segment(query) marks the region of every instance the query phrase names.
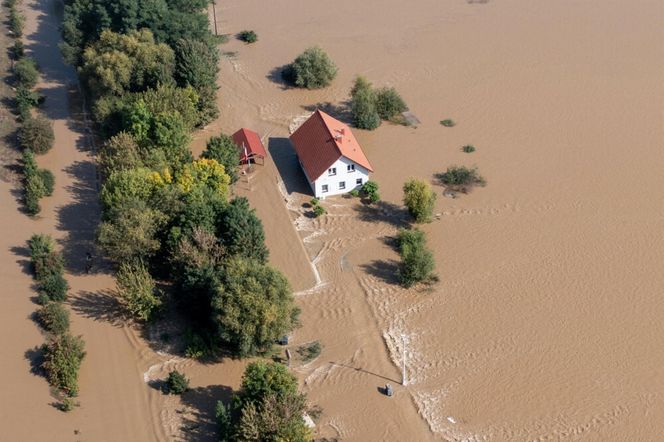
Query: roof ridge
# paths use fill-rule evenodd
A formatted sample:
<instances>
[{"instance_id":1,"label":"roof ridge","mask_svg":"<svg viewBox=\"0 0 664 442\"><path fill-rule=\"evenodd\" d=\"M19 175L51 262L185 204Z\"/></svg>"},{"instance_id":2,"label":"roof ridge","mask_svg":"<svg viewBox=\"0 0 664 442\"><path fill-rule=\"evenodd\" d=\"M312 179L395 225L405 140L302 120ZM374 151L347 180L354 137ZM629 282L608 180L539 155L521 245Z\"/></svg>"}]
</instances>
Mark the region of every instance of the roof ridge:
<instances>
[{"instance_id":1,"label":"roof ridge","mask_svg":"<svg viewBox=\"0 0 664 442\"><path fill-rule=\"evenodd\" d=\"M341 157L346 157L341 149L337 140L337 139L332 132L331 128L328 125L323 115L324 114L332 119L333 117L317 108L316 107L316 112L320 117L328 133L329 133L340 156ZM341 121L337 120L338 121L343 124Z\"/></svg>"}]
</instances>

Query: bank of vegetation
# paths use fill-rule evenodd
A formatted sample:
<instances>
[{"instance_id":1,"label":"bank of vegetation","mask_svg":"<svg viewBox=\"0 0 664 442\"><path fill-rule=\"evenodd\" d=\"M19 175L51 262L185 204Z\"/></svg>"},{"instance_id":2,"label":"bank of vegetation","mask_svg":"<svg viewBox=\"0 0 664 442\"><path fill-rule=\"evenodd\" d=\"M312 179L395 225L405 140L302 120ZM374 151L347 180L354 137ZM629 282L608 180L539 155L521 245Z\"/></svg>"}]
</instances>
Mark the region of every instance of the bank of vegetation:
<instances>
[{"instance_id":1,"label":"bank of vegetation","mask_svg":"<svg viewBox=\"0 0 664 442\"><path fill-rule=\"evenodd\" d=\"M351 109L354 125L359 128L369 130L373 130L380 126L382 120L400 124L407 124L401 114L409 108L399 94L394 88L386 87L375 89L372 85L365 77L358 76L351 91Z\"/></svg>"}]
</instances>

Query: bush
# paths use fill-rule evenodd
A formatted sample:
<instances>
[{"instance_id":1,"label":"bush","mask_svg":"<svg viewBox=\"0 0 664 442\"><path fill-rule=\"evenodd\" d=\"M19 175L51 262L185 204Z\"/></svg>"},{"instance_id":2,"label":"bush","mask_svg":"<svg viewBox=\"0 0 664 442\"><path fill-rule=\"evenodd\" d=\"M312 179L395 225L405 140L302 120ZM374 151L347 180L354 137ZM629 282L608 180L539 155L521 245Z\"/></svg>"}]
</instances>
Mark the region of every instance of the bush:
<instances>
[{"instance_id":1,"label":"bush","mask_svg":"<svg viewBox=\"0 0 664 442\"><path fill-rule=\"evenodd\" d=\"M435 194L428 183L415 179L411 179L405 183L403 187L404 195L404 204L417 223L421 223L430 222L433 214L433 210L436 198Z\"/></svg>"},{"instance_id":2,"label":"bush","mask_svg":"<svg viewBox=\"0 0 664 442\"><path fill-rule=\"evenodd\" d=\"M185 392L189 389L189 379L183 374L176 370L170 371L166 382L167 388L169 393L179 395Z\"/></svg>"},{"instance_id":3,"label":"bush","mask_svg":"<svg viewBox=\"0 0 664 442\"><path fill-rule=\"evenodd\" d=\"M360 195L360 190L358 189L354 189L350 191L349 194L352 197L359 197Z\"/></svg>"},{"instance_id":4,"label":"bush","mask_svg":"<svg viewBox=\"0 0 664 442\"><path fill-rule=\"evenodd\" d=\"M11 52L12 50L12 55L15 60L19 60L21 58L25 55L24 45L22 40L18 39L16 39L12 47Z\"/></svg>"},{"instance_id":5,"label":"bush","mask_svg":"<svg viewBox=\"0 0 664 442\"><path fill-rule=\"evenodd\" d=\"M54 188L54 177L52 173L45 169L38 169L33 155L31 151L25 151L23 154L24 176L24 185L25 189L24 200L27 212L32 215L36 215L40 210L39 199L45 196L50 196Z\"/></svg>"},{"instance_id":6,"label":"bush","mask_svg":"<svg viewBox=\"0 0 664 442\"><path fill-rule=\"evenodd\" d=\"M154 282L144 263L140 261L133 263L122 263L119 267L116 278L118 294L122 303L130 313L140 320L146 321L150 319L156 310L162 303Z\"/></svg>"},{"instance_id":7,"label":"bush","mask_svg":"<svg viewBox=\"0 0 664 442\"><path fill-rule=\"evenodd\" d=\"M46 373L50 384L60 390L69 397L75 397L78 393L78 373L82 361L85 355L83 340L68 333L52 337L48 343L44 345L44 359L42 366Z\"/></svg>"},{"instance_id":8,"label":"bush","mask_svg":"<svg viewBox=\"0 0 664 442\"><path fill-rule=\"evenodd\" d=\"M373 130L377 128L381 123L379 115L376 108L376 95L372 88L370 83L363 77L357 77L351 93L351 111L355 126L362 129Z\"/></svg>"},{"instance_id":9,"label":"bush","mask_svg":"<svg viewBox=\"0 0 664 442\"><path fill-rule=\"evenodd\" d=\"M17 61L14 66L14 72L18 85L26 88L31 89L36 85L39 77L39 73L35 61L29 57L24 57Z\"/></svg>"},{"instance_id":10,"label":"bush","mask_svg":"<svg viewBox=\"0 0 664 442\"><path fill-rule=\"evenodd\" d=\"M239 39L247 43L255 43L258 39L257 34L252 30L244 30L239 33L238 36Z\"/></svg>"},{"instance_id":11,"label":"bush","mask_svg":"<svg viewBox=\"0 0 664 442\"><path fill-rule=\"evenodd\" d=\"M47 296L49 300L54 301L61 302L66 300L69 286L63 275L55 273L51 273L39 281L39 288L42 293Z\"/></svg>"},{"instance_id":12,"label":"bush","mask_svg":"<svg viewBox=\"0 0 664 442\"><path fill-rule=\"evenodd\" d=\"M45 255L54 251L55 245L54 241L49 235L41 234L34 234L28 241L28 245L30 250L31 258L33 262L37 259Z\"/></svg>"},{"instance_id":13,"label":"bush","mask_svg":"<svg viewBox=\"0 0 664 442\"><path fill-rule=\"evenodd\" d=\"M462 147L462 151L465 153L470 153L475 152L476 148L472 145L465 145Z\"/></svg>"},{"instance_id":14,"label":"bush","mask_svg":"<svg viewBox=\"0 0 664 442\"><path fill-rule=\"evenodd\" d=\"M215 420L216 420L219 437L220 442L230 442L233 430L233 426L230 408L229 406L224 405L222 401L218 401L215 408Z\"/></svg>"},{"instance_id":15,"label":"bush","mask_svg":"<svg viewBox=\"0 0 664 442\"><path fill-rule=\"evenodd\" d=\"M440 124L445 127L454 127L456 123L452 120L450 119L440 120Z\"/></svg>"},{"instance_id":16,"label":"bush","mask_svg":"<svg viewBox=\"0 0 664 442\"><path fill-rule=\"evenodd\" d=\"M318 89L329 85L335 77L337 73L337 67L323 50L319 47L312 47L307 49L294 60L289 69L292 80L296 86L311 89Z\"/></svg>"},{"instance_id":17,"label":"bush","mask_svg":"<svg viewBox=\"0 0 664 442\"><path fill-rule=\"evenodd\" d=\"M386 120L391 120L398 116L403 112L409 109L408 108L405 102L394 88L389 88L385 87L380 89L376 93L376 110L381 119Z\"/></svg>"},{"instance_id":18,"label":"bush","mask_svg":"<svg viewBox=\"0 0 664 442\"><path fill-rule=\"evenodd\" d=\"M10 11L9 20L9 28L15 38L19 38L22 37L25 22L25 18L15 7L11 7Z\"/></svg>"},{"instance_id":19,"label":"bush","mask_svg":"<svg viewBox=\"0 0 664 442\"><path fill-rule=\"evenodd\" d=\"M433 254L426 247L426 239L424 233L417 229L408 230L402 229L399 233L398 239L399 247L399 251L402 261L398 273L399 281L406 287L410 287L419 282L430 282L435 280L435 276L433 273L435 265Z\"/></svg>"},{"instance_id":20,"label":"bush","mask_svg":"<svg viewBox=\"0 0 664 442\"><path fill-rule=\"evenodd\" d=\"M313 213L315 217L319 217L325 214L326 213L326 209L320 205L316 205L313 209Z\"/></svg>"},{"instance_id":21,"label":"bush","mask_svg":"<svg viewBox=\"0 0 664 442\"><path fill-rule=\"evenodd\" d=\"M313 342L299 347L295 350L304 362L308 362L318 357L322 350L322 346L318 340Z\"/></svg>"},{"instance_id":22,"label":"bush","mask_svg":"<svg viewBox=\"0 0 664 442\"><path fill-rule=\"evenodd\" d=\"M185 335L185 357L192 359L203 359L209 357L212 353L210 346L206 342L199 334L188 331Z\"/></svg>"},{"instance_id":23,"label":"bush","mask_svg":"<svg viewBox=\"0 0 664 442\"><path fill-rule=\"evenodd\" d=\"M314 197L314 198L311 199L310 202L309 202L312 207L318 206L320 202L319 199Z\"/></svg>"},{"instance_id":24,"label":"bush","mask_svg":"<svg viewBox=\"0 0 664 442\"><path fill-rule=\"evenodd\" d=\"M22 149L30 150L36 154L43 154L47 152L52 148L54 140L54 134L52 125L46 118L40 117L30 118L25 121L19 131L19 138Z\"/></svg>"},{"instance_id":25,"label":"bush","mask_svg":"<svg viewBox=\"0 0 664 442\"><path fill-rule=\"evenodd\" d=\"M49 332L56 335L62 334L68 331L70 322L68 310L59 302L49 302L37 311L37 317L41 325Z\"/></svg>"},{"instance_id":26,"label":"bush","mask_svg":"<svg viewBox=\"0 0 664 442\"><path fill-rule=\"evenodd\" d=\"M477 168L470 168L463 166L450 166L445 172L436 175L439 181L444 185L457 190L466 191L470 188L476 185L482 186L486 186L486 180L478 173Z\"/></svg>"},{"instance_id":27,"label":"bush","mask_svg":"<svg viewBox=\"0 0 664 442\"><path fill-rule=\"evenodd\" d=\"M377 183L374 181L369 180L361 186L361 193L368 199L370 203L376 203L380 200L380 196L378 191L379 187Z\"/></svg>"},{"instance_id":28,"label":"bush","mask_svg":"<svg viewBox=\"0 0 664 442\"><path fill-rule=\"evenodd\" d=\"M26 121L31 118L32 115L30 111L34 107L38 106L40 97L38 93L21 85L16 88L15 102L16 100L16 107L21 120L22 121Z\"/></svg>"},{"instance_id":29,"label":"bush","mask_svg":"<svg viewBox=\"0 0 664 442\"><path fill-rule=\"evenodd\" d=\"M53 192L54 188L55 180L53 173L49 170L45 169L38 169L38 176L41 181L43 185L44 191L44 196L51 196Z\"/></svg>"}]
</instances>

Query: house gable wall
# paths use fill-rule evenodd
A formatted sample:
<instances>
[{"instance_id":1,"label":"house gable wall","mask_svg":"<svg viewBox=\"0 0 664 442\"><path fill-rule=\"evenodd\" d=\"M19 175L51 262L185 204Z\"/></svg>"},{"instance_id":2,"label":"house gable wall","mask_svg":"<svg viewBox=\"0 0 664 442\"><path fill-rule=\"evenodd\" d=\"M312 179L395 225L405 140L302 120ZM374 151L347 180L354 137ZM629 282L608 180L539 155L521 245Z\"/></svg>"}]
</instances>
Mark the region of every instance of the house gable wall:
<instances>
[{"instance_id":1,"label":"house gable wall","mask_svg":"<svg viewBox=\"0 0 664 442\"><path fill-rule=\"evenodd\" d=\"M369 180L369 171L362 166L345 157L341 157L329 168L336 168L336 175L330 176L327 171L312 183L312 189L316 198L324 198L328 196L337 195L347 193L354 189L359 187L360 185L356 183L358 179L362 179L362 184ZM355 172L349 172L346 170L348 165L355 165ZM345 189L339 189L340 182L345 182ZM323 185L328 185L328 192L323 192Z\"/></svg>"}]
</instances>

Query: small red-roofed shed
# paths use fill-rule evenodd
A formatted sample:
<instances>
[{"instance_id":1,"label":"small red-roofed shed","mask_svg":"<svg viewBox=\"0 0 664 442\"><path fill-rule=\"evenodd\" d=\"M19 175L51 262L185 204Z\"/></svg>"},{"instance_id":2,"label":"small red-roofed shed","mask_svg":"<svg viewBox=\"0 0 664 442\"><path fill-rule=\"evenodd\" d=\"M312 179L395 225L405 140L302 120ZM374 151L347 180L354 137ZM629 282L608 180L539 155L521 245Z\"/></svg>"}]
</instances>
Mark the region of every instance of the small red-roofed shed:
<instances>
[{"instance_id":1,"label":"small red-roofed shed","mask_svg":"<svg viewBox=\"0 0 664 442\"><path fill-rule=\"evenodd\" d=\"M232 139L238 147L240 154L240 164L247 164L253 162L258 158L264 160L267 155L267 153L263 144L260 139L259 135L255 132L245 128L242 128L232 135Z\"/></svg>"}]
</instances>

